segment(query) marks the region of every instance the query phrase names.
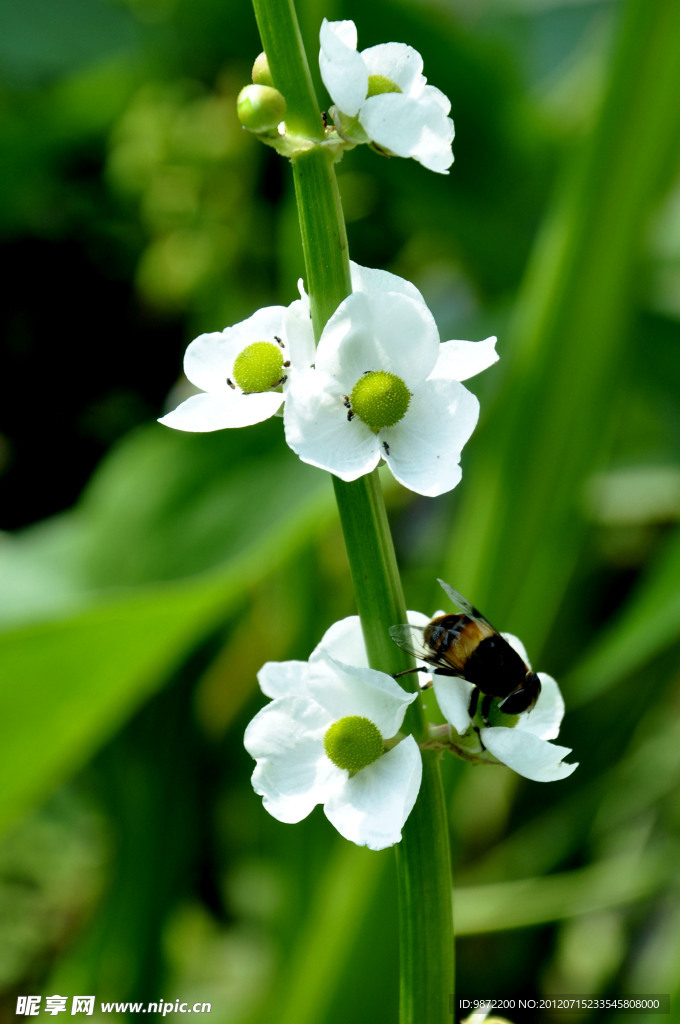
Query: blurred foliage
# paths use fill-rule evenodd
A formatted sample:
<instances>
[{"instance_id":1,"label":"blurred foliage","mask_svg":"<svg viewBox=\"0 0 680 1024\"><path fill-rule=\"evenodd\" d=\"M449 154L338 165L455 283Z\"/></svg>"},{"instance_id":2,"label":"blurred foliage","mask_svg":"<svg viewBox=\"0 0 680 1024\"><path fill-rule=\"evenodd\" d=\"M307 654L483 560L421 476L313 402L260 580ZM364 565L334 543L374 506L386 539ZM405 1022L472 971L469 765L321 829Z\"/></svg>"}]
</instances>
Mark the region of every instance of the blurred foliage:
<instances>
[{"instance_id":1,"label":"blurred foliage","mask_svg":"<svg viewBox=\"0 0 680 1024\"><path fill-rule=\"evenodd\" d=\"M62 0L0 5L0 225L6 281L2 318L6 385L1 416L0 661L0 981L3 1016L13 1016L18 993L96 994L98 999L212 1001L212 1018L230 1024L395 1020L397 947L393 858L342 844L318 811L294 829L269 819L251 790L242 729L262 703L254 676L265 659L305 658L330 623L354 610L329 481L290 457L278 421L234 433L185 437L152 422L184 392L178 373L185 344L197 333L243 319L259 306L293 299L303 267L287 166L238 129L233 102L260 47L249 5L213 0ZM499 335L500 364L472 386L482 400L483 422L464 452L464 482L451 496L428 502L386 484L409 607L437 608L436 575L448 578L500 625L525 637L535 663L560 678L568 705L562 738L582 765L567 782L546 788L499 770L444 764L452 830L460 995L680 993L679 811L680 607L680 246L678 10L674 0L503 0L320 5L300 0L299 13L313 72L320 18L354 17L362 47L393 37L423 52L428 78L453 98L456 161L448 178L427 174L417 164L354 151L337 167L353 259L412 278L431 303L444 338Z\"/></svg>"}]
</instances>

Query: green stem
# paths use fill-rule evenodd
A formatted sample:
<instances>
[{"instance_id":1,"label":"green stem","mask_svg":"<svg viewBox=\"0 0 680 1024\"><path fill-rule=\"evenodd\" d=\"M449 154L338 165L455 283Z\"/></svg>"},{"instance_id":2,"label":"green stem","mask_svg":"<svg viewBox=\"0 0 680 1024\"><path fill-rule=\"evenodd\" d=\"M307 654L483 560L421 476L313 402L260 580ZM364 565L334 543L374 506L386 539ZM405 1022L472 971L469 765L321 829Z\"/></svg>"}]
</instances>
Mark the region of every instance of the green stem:
<instances>
[{"instance_id":1,"label":"green stem","mask_svg":"<svg viewBox=\"0 0 680 1024\"><path fill-rule=\"evenodd\" d=\"M351 291L350 271L347 239L339 192L330 153L315 148L292 159L293 173L306 272L306 285L309 293L315 334L317 341L327 321L340 303Z\"/></svg>"},{"instance_id":2,"label":"green stem","mask_svg":"<svg viewBox=\"0 0 680 1024\"><path fill-rule=\"evenodd\" d=\"M400 1024L438 1024L447 1019L453 991L453 928L448 827L437 752L423 752L423 778L418 800L403 830L403 841L397 849L399 888L401 980L400 993ZM413 665L389 637L389 626L406 621L404 598L378 474L374 473L349 484L333 478L357 605L371 666L393 674ZM331 154L317 147L292 158L306 273L315 333L318 339L329 317L351 290L348 249L343 216ZM313 90L292 0L252 0L274 82L287 99L287 128L320 138L315 127L319 109ZM403 726L420 741L426 736L422 705L416 700ZM401 678L406 688L416 688L413 674Z\"/></svg>"}]
</instances>

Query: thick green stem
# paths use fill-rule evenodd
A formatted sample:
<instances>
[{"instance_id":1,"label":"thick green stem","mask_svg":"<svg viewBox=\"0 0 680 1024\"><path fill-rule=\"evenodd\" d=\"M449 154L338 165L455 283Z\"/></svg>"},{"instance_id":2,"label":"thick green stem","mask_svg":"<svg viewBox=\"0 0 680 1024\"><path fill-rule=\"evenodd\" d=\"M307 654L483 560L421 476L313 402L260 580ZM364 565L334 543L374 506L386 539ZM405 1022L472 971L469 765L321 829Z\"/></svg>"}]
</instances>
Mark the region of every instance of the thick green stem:
<instances>
[{"instance_id":1,"label":"thick green stem","mask_svg":"<svg viewBox=\"0 0 680 1024\"><path fill-rule=\"evenodd\" d=\"M418 800L403 830L403 841L397 849L400 896L401 1024L439 1024L447 1019L453 991L453 932L448 828L437 753L423 752L423 780ZM389 626L407 620L404 599L378 473L374 473L351 483L333 479L360 619L370 662L374 668L393 674L411 666L406 655L389 639ZM306 283L310 298L315 334L318 339L329 317L351 290L349 260L344 221L331 154L320 146L295 156L292 161L306 271ZM316 118L320 120L292 0L253 0L257 21L276 86L285 95L288 107L286 128L320 139ZM421 704L417 700L412 707L403 727L421 741L426 731ZM409 674L401 679L406 688L415 688L415 676Z\"/></svg>"},{"instance_id":2,"label":"thick green stem","mask_svg":"<svg viewBox=\"0 0 680 1024\"><path fill-rule=\"evenodd\" d=\"M454 993L454 953L451 872L447 815L440 775L439 761L441 753L425 749L423 755L423 778L419 797L403 832L402 842L396 848L399 897L400 945L400 1024L443 1024L454 1019L451 1015Z\"/></svg>"},{"instance_id":3,"label":"thick green stem","mask_svg":"<svg viewBox=\"0 0 680 1024\"><path fill-rule=\"evenodd\" d=\"M340 303L351 291L350 271L347 238L338 187L330 152L314 149L296 156L292 161L296 196L306 271L306 285L310 298L315 335L318 340L327 321Z\"/></svg>"}]
</instances>

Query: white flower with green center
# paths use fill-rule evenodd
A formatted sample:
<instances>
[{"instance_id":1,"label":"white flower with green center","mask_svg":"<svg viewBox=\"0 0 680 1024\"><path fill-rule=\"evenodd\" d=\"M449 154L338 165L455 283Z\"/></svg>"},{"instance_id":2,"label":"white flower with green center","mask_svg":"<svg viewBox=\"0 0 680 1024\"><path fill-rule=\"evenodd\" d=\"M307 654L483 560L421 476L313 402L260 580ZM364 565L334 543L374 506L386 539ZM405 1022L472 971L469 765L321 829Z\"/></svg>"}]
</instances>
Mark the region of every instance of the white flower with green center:
<instances>
[{"instance_id":1,"label":"white flower with green center","mask_svg":"<svg viewBox=\"0 0 680 1024\"><path fill-rule=\"evenodd\" d=\"M284 415L286 441L302 460L328 471L348 482L372 471L383 458L398 481L415 492L434 497L454 488L461 478L460 458L463 447L473 431L479 415L479 401L460 382L496 362L495 337L480 342L452 341L441 343L434 319L417 288L394 274L351 265L353 293L345 299L326 324L317 348L314 367L296 375L289 388Z\"/></svg>"},{"instance_id":2,"label":"white flower with green center","mask_svg":"<svg viewBox=\"0 0 680 1024\"><path fill-rule=\"evenodd\" d=\"M260 309L246 320L222 331L203 334L190 343L185 353L184 368L186 378L202 392L189 397L171 412L160 418L159 423L181 430L199 432L246 426L263 421L276 413L284 402L288 383L298 367L307 368L314 360L314 338L307 297L303 296L287 307L273 306Z\"/></svg>"},{"instance_id":3,"label":"white flower with green center","mask_svg":"<svg viewBox=\"0 0 680 1024\"><path fill-rule=\"evenodd\" d=\"M339 133L352 143L372 143L390 155L414 158L429 170L446 174L453 161L452 146L455 128L449 116L450 101L440 90L428 84L422 73L423 62L419 53L408 45L393 42L374 46L357 52L357 28L352 20L331 22L324 19L320 33L320 68L322 79L333 100L330 114Z\"/></svg>"},{"instance_id":4,"label":"white flower with green center","mask_svg":"<svg viewBox=\"0 0 680 1024\"><path fill-rule=\"evenodd\" d=\"M358 616L353 616L332 625L308 661L267 662L257 675L262 691L273 700L248 724L243 742L257 763L251 781L256 792L263 797L264 808L281 822L294 823L306 818L317 804L323 804L327 818L346 839L378 851L400 841L401 831L418 795L422 772L421 755L413 736L398 736L408 706L418 697L403 690L392 677L369 668ZM421 624L423 617L415 614L414 622Z\"/></svg>"},{"instance_id":5,"label":"white flower with green center","mask_svg":"<svg viewBox=\"0 0 680 1024\"><path fill-rule=\"evenodd\" d=\"M497 701L493 702L488 717L488 724L481 722L478 710L474 720L469 715L470 700L474 686L464 679L433 674L432 679L437 700L442 713L461 739L461 752L468 754L472 759L503 763L519 774L534 781L547 782L567 778L576 768L578 763L566 763L564 759L572 749L550 742L558 736L565 709L558 683L549 675L539 672L541 691L533 710L514 716L505 715L498 710ZM524 646L518 638L508 633L501 633L526 664L530 665Z\"/></svg>"}]
</instances>

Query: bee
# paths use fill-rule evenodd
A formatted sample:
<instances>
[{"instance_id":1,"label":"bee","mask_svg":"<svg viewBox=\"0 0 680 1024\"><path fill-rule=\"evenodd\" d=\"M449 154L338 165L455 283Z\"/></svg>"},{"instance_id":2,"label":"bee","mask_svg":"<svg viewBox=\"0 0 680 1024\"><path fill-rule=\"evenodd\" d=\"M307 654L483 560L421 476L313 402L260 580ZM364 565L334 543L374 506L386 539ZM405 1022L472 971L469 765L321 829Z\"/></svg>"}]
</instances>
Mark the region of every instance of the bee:
<instances>
[{"instance_id":1,"label":"bee","mask_svg":"<svg viewBox=\"0 0 680 1024\"><path fill-rule=\"evenodd\" d=\"M434 674L463 678L474 686L470 701L469 713L472 718L476 712L480 694L483 694L482 717L486 720L494 697L500 700L499 709L506 714L514 715L533 709L541 691L541 681L509 643L467 599L440 578L439 583L455 605L462 609L464 614L451 614L435 617L425 627L403 624L392 626L389 632L395 643L413 656L434 666ZM428 670L422 667L398 674Z\"/></svg>"}]
</instances>

